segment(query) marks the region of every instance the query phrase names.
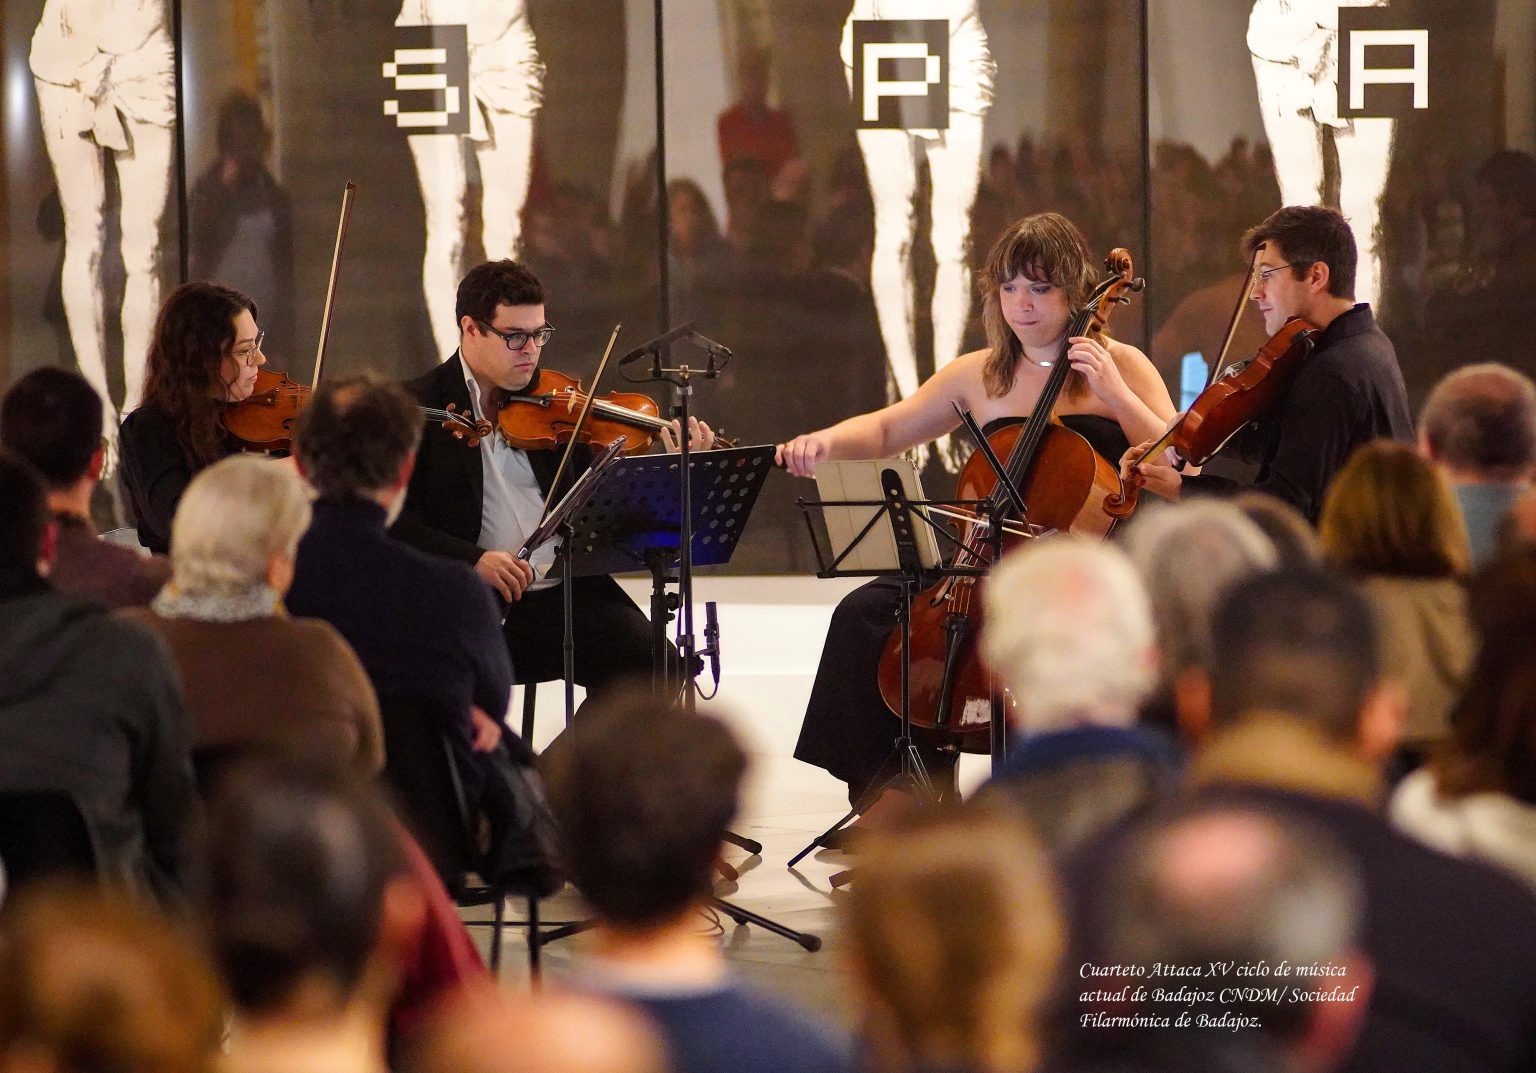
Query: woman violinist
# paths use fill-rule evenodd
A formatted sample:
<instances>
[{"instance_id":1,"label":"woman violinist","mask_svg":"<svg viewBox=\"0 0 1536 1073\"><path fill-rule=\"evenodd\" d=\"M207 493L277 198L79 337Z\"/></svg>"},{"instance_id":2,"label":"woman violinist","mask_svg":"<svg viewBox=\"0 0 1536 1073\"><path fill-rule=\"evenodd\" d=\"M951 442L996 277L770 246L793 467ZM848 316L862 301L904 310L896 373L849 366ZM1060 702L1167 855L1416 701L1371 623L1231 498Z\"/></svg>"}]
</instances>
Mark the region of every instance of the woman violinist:
<instances>
[{"instance_id":1,"label":"woman violinist","mask_svg":"<svg viewBox=\"0 0 1536 1073\"><path fill-rule=\"evenodd\" d=\"M140 544L161 555L169 550L172 517L186 487L197 472L239 449L222 422L226 404L248 399L255 388L258 370L265 362L255 303L242 293L214 283L199 282L182 285L170 294L158 314L148 358L142 405L124 418L120 439L125 487L136 519Z\"/></svg>"},{"instance_id":2,"label":"woman violinist","mask_svg":"<svg viewBox=\"0 0 1536 1073\"><path fill-rule=\"evenodd\" d=\"M888 457L952 431L958 424L952 403L971 410L988 434L1029 417L1053 365L1064 353L1073 366L1055 412L1068 428L1084 436L1105 459L1117 462L1127 445L1159 435L1175 412L1169 393L1148 358L1136 348L1108 338L1066 337L1073 311L1085 303L1095 284L1095 262L1081 233L1069 220L1053 212L1025 217L1007 230L991 248L980 282L988 348L958 356L911 396L878 411L855 416L827 429L801 435L780 446L777 458L794 474L808 476L820 461ZM895 726L876 684L876 668L894 622L901 587L895 579L880 578L847 596L834 613L795 755L847 782L854 802L877 776L895 735ZM939 762L936 738L918 734L930 774L948 769L952 761Z\"/></svg>"}]
</instances>

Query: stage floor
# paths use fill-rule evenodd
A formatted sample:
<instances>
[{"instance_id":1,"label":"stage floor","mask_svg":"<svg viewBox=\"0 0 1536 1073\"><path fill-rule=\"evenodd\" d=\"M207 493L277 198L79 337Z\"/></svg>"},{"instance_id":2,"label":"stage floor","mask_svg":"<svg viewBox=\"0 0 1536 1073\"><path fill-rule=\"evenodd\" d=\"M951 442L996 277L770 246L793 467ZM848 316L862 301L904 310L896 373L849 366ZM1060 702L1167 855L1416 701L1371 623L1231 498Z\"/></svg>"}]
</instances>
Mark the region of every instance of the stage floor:
<instances>
[{"instance_id":1,"label":"stage floor","mask_svg":"<svg viewBox=\"0 0 1536 1073\"><path fill-rule=\"evenodd\" d=\"M790 871L786 861L847 811L846 787L823 772L791 757L833 606L857 581L804 578L711 578L700 575L695 581L696 633L702 635L704 600L717 600L722 637L722 682L718 697L700 706L723 717L737 732L753 758L738 833L764 844L760 857L729 847L725 858L742 873L735 885L722 883L716 893L742 907L823 939L823 949L814 953L756 926L739 927L726 918L721 943L734 969L754 984L844 1020L852 1020L838 937L838 894L830 888L829 877L854 862L848 854L829 851L814 852ZM534 744L541 749L563 724L562 689L555 683L539 689ZM510 984L526 981L528 973L521 929L506 931L501 978ZM552 979L571 972L583 948L580 937L546 947L546 970ZM540 910L547 919L564 919L581 915L579 899L568 890L547 901ZM985 757L962 757L960 780L963 789L986 777ZM645 579L622 581L640 606L647 606L650 591ZM511 722L521 719L521 696L514 696ZM475 928L476 939L483 945L485 929ZM700 930L709 930L712 923L700 916Z\"/></svg>"}]
</instances>

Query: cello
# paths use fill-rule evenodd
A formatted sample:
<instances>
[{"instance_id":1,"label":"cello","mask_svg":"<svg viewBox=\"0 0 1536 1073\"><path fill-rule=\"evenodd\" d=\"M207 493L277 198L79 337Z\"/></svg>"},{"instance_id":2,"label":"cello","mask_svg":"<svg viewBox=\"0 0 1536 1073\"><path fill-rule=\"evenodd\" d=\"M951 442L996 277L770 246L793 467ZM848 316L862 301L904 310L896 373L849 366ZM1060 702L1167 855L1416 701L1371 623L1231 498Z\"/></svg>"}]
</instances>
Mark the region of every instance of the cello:
<instances>
[{"instance_id":1,"label":"cello","mask_svg":"<svg viewBox=\"0 0 1536 1073\"><path fill-rule=\"evenodd\" d=\"M1098 285L1082 308L1072 315L1059 357L1055 360L1028 421L993 432L986 440L1023 499L1024 521L1032 532L1067 531L1086 536L1106 537L1117 520L1101 507L1106 498L1120 491L1119 472L1080 435L1066 428L1053 413L1072 367L1066 356L1070 338L1103 333L1115 306L1129 302L1128 292L1142 291L1146 281L1134 277L1130 253L1116 247L1104 261L1110 276ZM990 746L992 681L975 645L982 622L978 576L950 577L919 594L913 603L911 622L911 720L914 725L955 734L964 751L987 752ZM998 518L1007 517L1011 501L981 450L971 456L959 477L958 499L987 501ZM901 636L897 629L885 644L878 677L881 695L893 713L901 710ZM956 566L985 567L990 511L984 510L968 523ZM1005 539L1005 551L1030 537L1013 535Z\"/></svg>"}]
</instances>

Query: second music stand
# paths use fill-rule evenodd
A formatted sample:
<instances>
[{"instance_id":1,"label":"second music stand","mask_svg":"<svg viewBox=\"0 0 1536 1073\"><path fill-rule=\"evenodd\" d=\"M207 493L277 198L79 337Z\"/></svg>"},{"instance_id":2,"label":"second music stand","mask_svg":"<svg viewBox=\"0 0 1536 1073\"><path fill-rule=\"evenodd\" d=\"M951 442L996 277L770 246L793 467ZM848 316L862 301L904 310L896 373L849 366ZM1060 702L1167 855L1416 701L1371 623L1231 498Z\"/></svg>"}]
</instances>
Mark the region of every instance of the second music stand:
<instances>
[{"instance_id":1,"label":"second music stand","mask_svg":"<svg viewBox=\"0 0 1536 1073\"><path fill-rule=\"evenodd\" d=\"M868 787L845 815L788 861L791 868L815 849L828 845L839 832L874 804L884 792L894 787L908 789L930 802L937 799L912 737L911 706L911 609L917 588L938 577L982 576L986 567L941 566L936 548L939 541L959 550L972 550L929 516L928 508L995 508L991 501L923 499L914 468L909 459L837 463L840 477L852 467L866 469L865 483L872 473L882 496L878 499L824 500L817 503L799 501L817 555L820 578L900 575L902 595L897 614L901 636L901 694L900 729L891 753L879 770L895 769L892 774ZM854 533L842 549L824 548L812 522L812 511L854 511L875 508L862 525L845 517L843 531ZM994 559L1001 554L1003 531L1000 518L992 517L989 537ZM854 554L873 547L878 533L885 550L871 556ZM993 719L1000 717L994 697ZM858 566L844 565L857 557Z\"/></svg>"}]
</instances>

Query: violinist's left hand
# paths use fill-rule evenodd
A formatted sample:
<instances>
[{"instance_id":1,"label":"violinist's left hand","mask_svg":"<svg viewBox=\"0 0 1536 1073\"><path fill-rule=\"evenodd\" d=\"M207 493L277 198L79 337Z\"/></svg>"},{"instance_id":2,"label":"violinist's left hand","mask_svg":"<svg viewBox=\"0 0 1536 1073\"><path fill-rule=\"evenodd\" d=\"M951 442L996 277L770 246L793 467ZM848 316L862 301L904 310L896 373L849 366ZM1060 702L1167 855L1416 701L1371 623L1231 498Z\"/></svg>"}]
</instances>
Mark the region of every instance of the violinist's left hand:
<instances>
[{"instance_id":1,"label":"violinist's left hand","mask_svg":"<svg viewBox=\"0 0 1536 1073\"><path fill-rule=\"evenodd\" d=\"M1095 396L1112 406L1130 392L1112 355L1102 344L1088 337L1071 337L1067 356L1074 369L1082 373Z\"/></svg>"},{"instance_id":2,"label":"violinist's left hand","mask_svg":"<svg viewBox=\"0 0 1536 1073\"><path fill-rule=\"evenodd\" d=\"M1144 488L1171 502L1178 502L1182 492L1182 474L1175 466L1175 457L1172 449L1168 449L1151 458L1138 462L1156 441L1149 440L1128 450L1120 460L1121 480L1128 479L1133 463L1138 470Z\"/></svg>"},{"instance_id":3,"label":"violinist's left hand","mask_svg":"<svg viewBox=\"0 0 1536 1073\"><path fill-rule=\"evenodd\" d=\"M690 433L689 444L690 451L706 451L713 448L715 441L715 433L707 424L690 416L689 421ZM675 418L668 427L664 427L659 431L665 450L669 453L676 453L679 449L678 439L679 423Z\"/></svg>"}]
</instances>

